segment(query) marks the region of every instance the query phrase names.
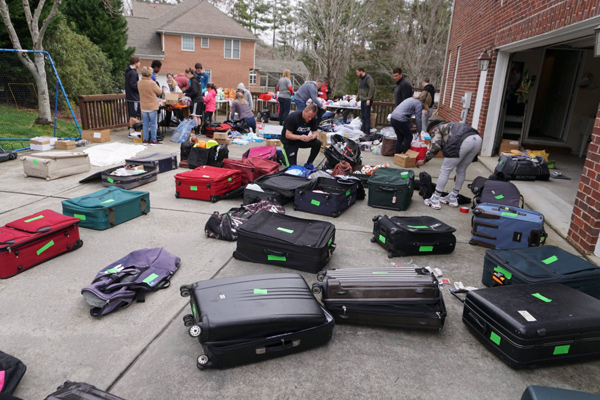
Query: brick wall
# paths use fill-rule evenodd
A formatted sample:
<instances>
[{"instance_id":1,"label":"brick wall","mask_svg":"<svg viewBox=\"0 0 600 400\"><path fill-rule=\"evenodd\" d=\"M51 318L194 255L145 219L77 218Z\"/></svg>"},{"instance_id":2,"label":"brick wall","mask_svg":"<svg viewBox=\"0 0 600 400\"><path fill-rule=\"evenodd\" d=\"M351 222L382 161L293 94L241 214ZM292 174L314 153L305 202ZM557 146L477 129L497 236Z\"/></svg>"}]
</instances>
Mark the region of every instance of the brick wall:
<instances>
[{"instance_id":1,"label":"brick wall","mask_svg":"<svg viewBox=\"0 0 600 400\"><path fill-rule=\"evenodd\" d=\"M459 121L462 105L459 98L467 91L473 92L473 99L466 123L471 123L479 79L479 72L477 68L477 59L484 49L491 49L558 29L600 14L600 0L557 0L553 1L541 0L455 0L451 32L448 48L452 55L445 102L439 106L441 116L447 120ZM494 51L486 82L478 131L483 132L487 115L497 52ZM454 80L457 46L461 46L458 74ZM452 89L456 85L453 107L449 108ZM444 98L444 87L441 87L440 99ZM444 82L446 82L447 64L444 68Z\"/></svg>"},{"instance_id":2,"label":"brick wall","mask_svg":"<svg viewBox=\"0 0 600 400\"><path fill-rule=\"evenodd\" d=\"M571 218L571 222L567 238L568 241L583 254L589 254L594 251L600 231L600 105L599 107L593 131L588 149L587 156L581 178Z\"/></svg>"},{"instance_id":3,"label":"brick wall","mask_svg":"<svg viewBox=\"0 0 600 400\"><path fill-rule=\"evenodd\" d=\"M200 62L205 69L212 69L212 74L211 79L218 87L229 88L235 88L241 82L248 86L250 69L254 67L254 42L240 40L240 59L228 59L224 58L224 39L213 38L209 38L209 48L201 48L201 37L195 37L195 51L185 51L181 50L181 36L175 35L165 35L165 48L163 64L161 70L161 74L165 74L171 72L176 75L184 71L188 68L194 68L195 63ZM142 60L142 66L150 66L152 60Z\"/></svg>"}]
</instances>

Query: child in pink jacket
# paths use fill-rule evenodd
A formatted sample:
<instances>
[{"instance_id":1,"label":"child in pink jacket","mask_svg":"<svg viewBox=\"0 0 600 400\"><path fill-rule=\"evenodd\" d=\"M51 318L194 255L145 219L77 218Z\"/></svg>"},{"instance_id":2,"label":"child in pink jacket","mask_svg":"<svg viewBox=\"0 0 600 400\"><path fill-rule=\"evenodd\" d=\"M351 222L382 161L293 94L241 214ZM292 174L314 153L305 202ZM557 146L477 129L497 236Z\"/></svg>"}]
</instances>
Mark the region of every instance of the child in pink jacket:
<instances>
[{"instance_id":1,"label":"child in pink jacket","mask_svg":"<svg viewBox=\"0 0 600 400\"><path fill-rule=\"evenodd\" d=\"M205 125L207 126L211 124L213 119L213 115L216 109L216 100L217 96L216 87L214 83L208 83L206 87L207 89L205 97L204 95L205 109Z\"/></svg>"}]
</instances>

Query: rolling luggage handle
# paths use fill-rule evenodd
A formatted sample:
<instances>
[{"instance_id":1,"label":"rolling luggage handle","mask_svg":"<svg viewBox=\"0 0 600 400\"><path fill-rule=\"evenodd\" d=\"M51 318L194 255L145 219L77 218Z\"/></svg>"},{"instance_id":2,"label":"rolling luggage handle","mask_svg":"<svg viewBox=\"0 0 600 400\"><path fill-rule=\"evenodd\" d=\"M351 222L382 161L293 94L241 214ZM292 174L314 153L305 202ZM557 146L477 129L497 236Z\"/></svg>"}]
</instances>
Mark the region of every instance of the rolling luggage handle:
<instances>
[{"instance_id":1,"label":"rolling luggage handle","mask_svg":"<svg viewBox=\"0 0 600 400\"><path fill-rule=\"evenodd\" d=\"M256 354L263 354L282 351L297 347L301 344L301 339L295 340L290 340L286 341L285 339L281 339L281 344L272 345L256 348Z\"/></svg>"}]
</instances>

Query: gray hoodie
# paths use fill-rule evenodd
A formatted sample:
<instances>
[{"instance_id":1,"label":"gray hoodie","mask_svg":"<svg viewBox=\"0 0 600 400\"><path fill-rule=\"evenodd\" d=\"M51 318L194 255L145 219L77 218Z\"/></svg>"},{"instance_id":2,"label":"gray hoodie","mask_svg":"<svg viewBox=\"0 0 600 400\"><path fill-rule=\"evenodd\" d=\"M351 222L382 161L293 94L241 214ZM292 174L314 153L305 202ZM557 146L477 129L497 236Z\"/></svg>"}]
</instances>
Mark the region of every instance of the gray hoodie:
<instances>
[{"instance_id":1,"label":"gray hoodie","mask_svg":"<svg viewBox=\"0 0 600 400\"><path fill-rule=\"evenodd\" d=\"M239 83L239 84L237 87L238 91L240 89L244 91L244 98L248 104L251 110L253 110L253 102L251 92L247 89L246 89L244 84L243 83Z\"/></svg>"}]
</instances>

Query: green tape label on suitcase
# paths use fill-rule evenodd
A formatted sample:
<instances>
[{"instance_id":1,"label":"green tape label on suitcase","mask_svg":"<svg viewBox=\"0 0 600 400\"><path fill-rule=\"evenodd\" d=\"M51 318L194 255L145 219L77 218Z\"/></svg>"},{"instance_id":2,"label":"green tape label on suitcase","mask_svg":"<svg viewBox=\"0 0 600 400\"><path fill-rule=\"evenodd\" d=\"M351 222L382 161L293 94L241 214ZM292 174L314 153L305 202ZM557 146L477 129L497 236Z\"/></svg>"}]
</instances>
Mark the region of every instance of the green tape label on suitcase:
<instances>
[{"instance_id":1,"label":"green tape label on suitcase","mask_svg":"<svg viewBox=\"0 0 600 400\"><path fill-rule=\"evenodd\" d=\"M314 200L315 199L311 200L311 204L316 206L320 206L320 201Z\"/></svg>"},{"instance_id":2,"label":"green tape label on suitcase","mask_svg":"<svg viewBox=\"0 0 600 400\"><path fill-rule=\"evenodd\" d=\"M192 311L195 321L197 318L197 313L195 305L192 305Z\"/></svg>"},{"instance_id":3,"label":"green tape label on suitcase","mask_svg":"<svg viewBox=\"0 0 600 400\"><path fill-rule=\"evenodd\" d=\"M48 242L48 243L38 250L37 250L36 254L39 256L41 254L49 248L54 245L54 241L53 241Z\"/></svg>"},{"instance_id":4,"label":"green tape label on suitcase","mask_svg":"<svg viewBox=\"0 0 600 400\"><path fill-rule=\"evenodd\" d=\"M503 274L506 279L510 280L512 277L512 273L503 268L499 266L497 266L494 268L494 272L497 272Z\"/></svg>"},{"instance_id":5,"label":"green tape label on suitcase","mask_svg":"<svg viewBox=\"0 0 600 400\"><path fill-rule=\"evenodd\" d=\"M197 189L198 191L197 186L191 186L190 189L192 191L197 191Z\"/></svg>"},{"instance_id":6,"label":"green tape label on suitcase","mask_svg":"<svg viewBox=\"0 0 600 400\"><path fill-rule=\"evenodd\" d=\"M568 354L570 349L570 345L562 345L558 346L555 346L553 353L553 355L559 355Z\"/></svg>"},{"instance_id":7,"label":"green tape label on suitcase","mask_svg":"<svg viewBox=\"0 0 600 400\"><path fill-rule=\"evenodd\" d=\"M515 213L503 212L500 214L503 216L505 216L514 218L518 216L519 215Z\"/></svg>"},{"instance_id":8,"label":"green tape label on suitcase","mask_svg":"<svg viewBox=\"0 0 600 400\"><path fill-rule=\"evenodd\" d=\"M328 242L327 245L329 247L330 247L333 241L333 237L331 237Z\"/></svg>"},{"instance_id":9,"label":"green tape label on suitcase","mask_svg":"<svg viewBox=\"0 0 600 400\"><path fill-rule=\"evenodd\" d=\"M31 222L44 218L43 214L26 220L23 222L27 223Z\"/></svg>"},{"instance_id":10,"label":"green tape label on suitcase","mask_svg":"<svg viewBox=\"0 0 600 400\"><path fill-rule=\"evenodd\" d=\"M280 231L291 234L295 231L294 230L288 229L282 227L278 227L277 230Z\"/></svg>"},{"instance_id":11,"label":"green tape label on suitcase","mask_svg":"<svg viewBox=\"0 0 600 400\"><path fill-rule=\"evenodd\" d=\"M346 196L350 196L351 192L349 189L347 192L346 190Z\"/></svg>"},{"instance_id":12,"label":"green tape label on suitcase","mask_svg":"<svg viewBox=\"0 0 600 400\"><path fill-rule=\"evenodd\" d=\"M494 343L499 346L501 342L501 338L499 335L492 331L490 335L490 340Z\"/></svg>"},{"instance_id":13,"label":"green tape label on suitcase","mask_svg":"<svg viewBox=\"0 0 600 400\"><path fill-rule=\"evenodd\" d=\"M268 294L268 290L266 289L256 289L255 287L254 292L254 294Z\"/></svg>"},{"instance_id":14,"label":"green tape label on suitcase","mask_svg":"<svg viewBox=\"0 0 600 400\"><path fill-rule=\"evenodd\" d=\"M37 160L33 159L32 161L34 165L39 165L39 162Z\"/></svg>"},{"instance_id":15,"label":"green tape label on suitcase","mask_svg":"<svg viewBox=\"0 0 600 400\"><path fill-rule=\"evenodd\" d=\"M383 271L373 271L372 274L386 274L389 272Z\"/></svg>"},{"instance_id":16,"label":"green tape label on suitcase","mask_svg":"<svg viewBox=\"0 0 600 400\"><path fill-rule=\"evenodd\" d=\"M559 260L558 259L556 255L554 255L544 260L542 260L542 263L547 264L547 265L555 262Z\"/></svg>"},{"instance_id":17,"label":"green tape label on suitcase","mask_svg":"<svg viewBox=\"0 0 600 400\"><path fill-rule=\"evenodd\" d=\"M268 261L286 261L286 257L285 256L269 255L268 256Z\"/></svg>"},{"instance_id":18,"label":"green tape label on suitcase","mask_svg":"<svg viewBox=\"0 0 600 400\"><path fill-rule=\"evenodd\" d=\"M379 241L385 244L386 243L386 239L383 235L379 235Z\"/></svg>"},{"instance_id":19,"label":"green tape label on suitcase","mask_svg":"<svg viewBox=\"0 0 600 400\"><path fill-rule=\"evenodd\" d=\"M433 250L433 246L420 246L419 248L419 252L432 252Z\"/></svg>"},{"instance_id":20,"label":"green tape label on suitcase","mask_svg":"<svg viewBox=\"0 0 600 400\"><path fill-rule=\"evenodd\" d=\"M228 177L228 182L231 182L232 180L231 176L229 179Z\"/></svg>"},{"instance_id":21,"label":"green tape label on suitcase","mask_svg":"<svg viewBox=\"0 0 600 400\"><path fill-rule=\"evenodd\" d=\"M109 200L102 201L101 204L111 203L115 201L114 199L107 199Z\"/></svg>"},{"instance_id":22,"label":"green tape label on suitcase","mask_svg":"<svg viewBox=\"0 0 600 400\"><path fill-rule=\"evenodd\" d=\"M84 221L86 220L86 216L81 214L75 214L73 215L76 219L77 218Z\"/></svg>"},{"instance_id":23,"label":"green tape label on suitcase","mask_svg":"<svg viewBox=\"0 0 600 400\"><path fill-rule=\"evenodd\" d=\"M108 177L107 180L109 183L114 183L114 180L112 178Z\"/></svg>"},{"instance_id":24,"label":"green tape label on suitcase","mask_svg":"<svg viewBox=\"0 0 600 400\"><path fill-rule=\"evenodd\" d=\"M430 227L426 226L415 226L407 225L408 228L419 229L426 229Z\"/></svg>"},{"instance_id":25,"label":"green tape label on suitcase","mask_svg":"<svg viewBox=\"0 0 600 400\"><path fill-rule=\"evenodd\" d=\"M158 274L153 273L151 274L143 280L143 283L150 284L148 285L152 286L154 286L150 283L160 276L156 275Z\"/></svg>"},{"instance_id":26,"label":"green tape label on suitcase","mask_svg":"<svg viewBox=\"0 0 600 400\"><path fill-rule=\"evenodd\" d=\"M498 164L499 165L501 165L503 161L501 159Z\"/></svg>"},{"instance_id":27,"label":"green tape label on suitcase","mask_svg":"<svg viewBox=\"0 0 600 400\"><path fill-rule=\"evenodd\" d=\"M500 194L500 195L495 196L495 199L503 199L504 197L504 196Z\"/></svg>"},{"instance_id":28,"label":"green tape label on suitcase","mask_svg":"<svg viewBox=\"0 0 600 400\"><path fill-rule=\"evenodd\" d=\"M535 293L531 295L533 296L547 303L553 302L552 301L552 300L546 297L539 293Z\"/></svg>"}]
</instances>

